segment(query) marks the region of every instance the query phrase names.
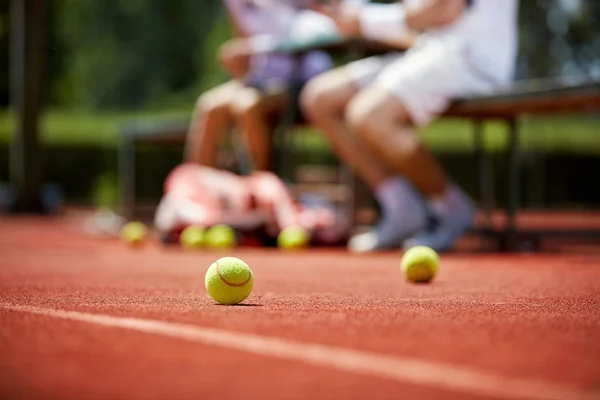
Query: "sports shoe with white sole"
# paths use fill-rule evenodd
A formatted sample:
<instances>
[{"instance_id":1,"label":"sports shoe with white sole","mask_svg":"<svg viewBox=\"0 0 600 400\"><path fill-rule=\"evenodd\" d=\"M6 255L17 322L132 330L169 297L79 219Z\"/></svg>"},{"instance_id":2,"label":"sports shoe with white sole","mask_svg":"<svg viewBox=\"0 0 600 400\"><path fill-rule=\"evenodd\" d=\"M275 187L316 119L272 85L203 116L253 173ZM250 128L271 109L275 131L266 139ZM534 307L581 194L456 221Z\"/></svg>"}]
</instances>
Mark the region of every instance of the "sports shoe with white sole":
<instances>
[{"instance_id":1,"label":"sports shoe with white sole","mask_svg":"<svg viewBox=\"0 0 600 400\"><path fill-rule=\"evenodd\" d=\"M416 246L427 246L439 252L446 252L451 250L457 239L466 233L472 228L474 221L476 208L471 199L459 188L455 185L451 185L448 195L442 204L433 205L431 208L431 216L434 221L433 226L406 240L403 245L404 250Z\"/></svg>"},{"instance_id":2,"label":"sports shoe with white sole","mask_svg":"<svg viewBox=\"0 0 600 400\"><path fill-rule=\"evenodd\" d=\"M423 230L427 224L427 215L424 207L421 202L415 202L410 208L406 208L405 213L411 213L411 218L404 218L400 215L393 218L383 218L374 229L368 232L354 236L348 242L348 249L353 252L361 253L387 250L400 249L406 239Z\"/></svg>"}]
</instances>

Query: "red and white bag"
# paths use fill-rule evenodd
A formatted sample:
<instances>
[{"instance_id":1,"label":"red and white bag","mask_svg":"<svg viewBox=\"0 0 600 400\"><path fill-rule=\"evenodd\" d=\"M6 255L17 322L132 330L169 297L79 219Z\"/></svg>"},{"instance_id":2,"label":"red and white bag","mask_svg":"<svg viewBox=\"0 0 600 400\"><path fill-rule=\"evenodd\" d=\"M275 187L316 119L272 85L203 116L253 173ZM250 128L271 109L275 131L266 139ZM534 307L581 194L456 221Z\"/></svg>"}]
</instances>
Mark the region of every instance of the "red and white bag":
<instances>
[{"instance_id":1,"label":"red and white bag","mask_svg":"<svg viewBox=\"0 0 600 400\"><path fill-rule=\"evenodd\" d=\"M261 228L274 237L283 229L289 226L300 225L309 231L315 244L334 244L345 240L349 229L348 221L339 213L328 207L306 207L297 203L285 184L274 174L267 172L256 172L248 176L239 176L230 172L193 164L182 164L174 169L167 178L164 185L164 195L155 214L155 226L161 233L178 232L190 225L209 227L218 224L226 224L242 231L251 231Z\"/></svg>"}]
</instances>

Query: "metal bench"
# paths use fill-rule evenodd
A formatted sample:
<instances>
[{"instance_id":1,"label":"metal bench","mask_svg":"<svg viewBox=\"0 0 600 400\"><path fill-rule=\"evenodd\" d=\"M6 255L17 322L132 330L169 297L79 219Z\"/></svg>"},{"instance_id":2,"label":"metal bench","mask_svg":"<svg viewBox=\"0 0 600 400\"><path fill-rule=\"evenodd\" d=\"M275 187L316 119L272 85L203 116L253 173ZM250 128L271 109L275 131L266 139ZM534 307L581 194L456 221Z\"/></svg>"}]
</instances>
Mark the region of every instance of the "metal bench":
<instances>
[{"instance_id":1,"label":"metal bench","mask_svg":"<svg viewBox=\"0 0 600 400\"><path fill-rule=\"evenodd\" d=\"M119 211L124 217L129 219L134 217L136 202L136 151L139 145L175 146L182 147L185 141L189 127L189 119L183 119L169 122L141 121L131 121L122 125L120 135L121 143L119 153ZM235 154L235 159L240 169L246 171L250 170L250 161L245 151L237 140L232 143L232 149Z\"/></svg>"},{"instance_id":2,"label":"metal bench","mask_svg":"<svg viewBox=\"0 0 600 400\"><path fill-rule=\"evenodd\" d=\"M482 208L486 216L486 222L480 232L499 238L503 248L516 251L519 247L519 238L525 236L535 240L542 235L549 236L576 236L600 236L600 231L581 230L527 231L519 230L517 223L517 215L520 199L520 183L519 118L526 115L554 115L559 114L596 112L600 110L600 80L586 77L566 77L568 78L541 79L518 82L513 86L488 96L479 96L458 101L446 112L444 116L469 119L473 121L475 146L478 155L479 171L479 186ZM492 179L492 166L483 144L483 122L493 119L504 121L507 127L508 143L506 155L508 159L509 170L508 179L508 195L506 212L507 221L504 229L497 229L493 227L491 215L494 199Z\"/></svg>"},{"instance_id":3,"label":"metal bench","mask_svg":"<svg viewBox=\"0 0 600 400\"><path fill-rule=\"evenodd\" d=\"M179 121L164 122L140 121L131 121L122 126L120 135L121 141L119 156L119 213L127 219L135 218L136 200L136 152L139 146L144 145L183 147L189 127L189 119L184 119ZM292 131L297 127L306 125L304 121L294 110L296 106L292 104L287 106L285 111L279 118L279 122L275 124L280 141L279 145L275 147L273 165L279 176L291 184L295 179L295 156L297 152L293 150ZM243 174L249 173L254 169L247 150L240 135L233 129L228 135L228 151L231 151L238 170ZM341 197L351 197L340 193L350 193L350 190L343 190L342 185L348 188L353 186L354 177L343 167L337 178L333 179L329 176L321 183L328 183L330 187L325 189L322 184L319 190L330 189L336 203L342 203ZM302 193L307 191L308 186L306 182L293 188L294 193ZM353 212L352 198L343 204L349 214ZM320 182L312 181L310 183L318 186Z\"/></svg>"}]
</instances>

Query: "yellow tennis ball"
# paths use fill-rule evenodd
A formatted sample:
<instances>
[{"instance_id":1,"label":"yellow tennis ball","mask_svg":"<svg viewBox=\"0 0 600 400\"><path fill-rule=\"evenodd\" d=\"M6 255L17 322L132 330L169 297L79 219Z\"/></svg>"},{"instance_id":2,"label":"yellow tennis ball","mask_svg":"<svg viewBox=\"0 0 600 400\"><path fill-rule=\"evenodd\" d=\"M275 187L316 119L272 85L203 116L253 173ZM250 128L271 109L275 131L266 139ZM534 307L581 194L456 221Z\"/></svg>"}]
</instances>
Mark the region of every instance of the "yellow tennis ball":
<instances>
[{"instance_id":1,"label":"yellow tennis ball","mask_svg":"<svg viewBox=\"0 0 600 400\"><path fill-rule=\"evenodd\" d=\"M237 245L237 241L235 232L230 226L219 224L221 225L216 225L207 230L205 234L205 243L208 247L220 249L226 249L234 247Z\"/></svg>"},{"instance_id":2,"label":"yellow tennis ball","mask_svg":"<svg viewBox=\"0 0 600 400\"><path fill-rule=\"evenodd\" d=\"M212 299L221 304L228 305L232 305L237 304L245 300L252 292L254 279L252 271L244 261L234 257L223 257L213 263L206 272L205 279L206 290Z\"/></svg>"},{"instance_id":3,"label":"yellow tennis ball","mask_svg":"<svg viewBox=\"0 0 600 400\"><path fill-rule=\"evenodd\" d=\"M184 248L191 249L195 249L203 247L204 243L205 229L200 226L187 226L181 233L180 238L180 243Z\"/></svg>"},{"instance_id":4,"label":"yellow tennis ball","mask_svg":"<svg viewBox=\"0 0 600 400\"><path fill-rule=\"evenodd\" d=\"M425 246L416 246L407 250L402 257L401 268L404 274L409 281L422 283L429 282L437 275L439 268L439 255L432 249Z\"/></svg>"},{"instance_id":5,"label":"yellow tennis ball","mask_svg":"<svg viewBox=\"0 0 600 400\"><path fill-rule=\"evenodd\" d=\"M146 239L148 235L148 230L145 224L141 222L137 221L131 221L124 225L121 230L121 236L122 240L126 243L130 245L135 246L142 244Z\"/></svg>"},{"instance_id":6,"label":"yellow tennis ball","mask_svg":"<svg viewBox=\"0 0 600 400\"><path fill-rule=\"evenodd\" d=\"M289 226L282 230L278 236L277 243L279 248L291 250L292 249L300 249L305 247L309 245L310 240L310 236L308 232L305 228L298 226Z\"/></svg>"}]
</instances>

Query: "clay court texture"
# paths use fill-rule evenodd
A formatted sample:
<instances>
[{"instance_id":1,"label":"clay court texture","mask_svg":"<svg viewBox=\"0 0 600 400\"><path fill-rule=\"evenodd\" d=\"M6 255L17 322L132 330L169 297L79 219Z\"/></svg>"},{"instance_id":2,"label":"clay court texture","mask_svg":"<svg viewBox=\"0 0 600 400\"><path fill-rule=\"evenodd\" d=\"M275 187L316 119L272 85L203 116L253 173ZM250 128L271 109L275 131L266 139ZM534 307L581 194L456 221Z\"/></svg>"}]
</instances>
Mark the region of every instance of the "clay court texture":
<instances>
[{"instance_id":1,"label":"clay court texture","mask_svg":"<svg viewBox=\"0 0 600 400\"><path fill-rule=\"evenodd\" d=\"M430 285L406 283L400 271L400 252L354 255L343 250L319 249L291 253L261 248L241 248L225 251L186 251L176 246L165 247L154 239L139 249L128 248L117 239L84 236L78 216L54 217L0 217L0 399L600 399L600 253L591 248L530 254L497 254L464 252L442 255L439 275ZM255 275L254 292L239 306L218 306L206 293L203 276L212 262L225 254L240 257L250 265Z\"/></svg>"}]
</instances>

